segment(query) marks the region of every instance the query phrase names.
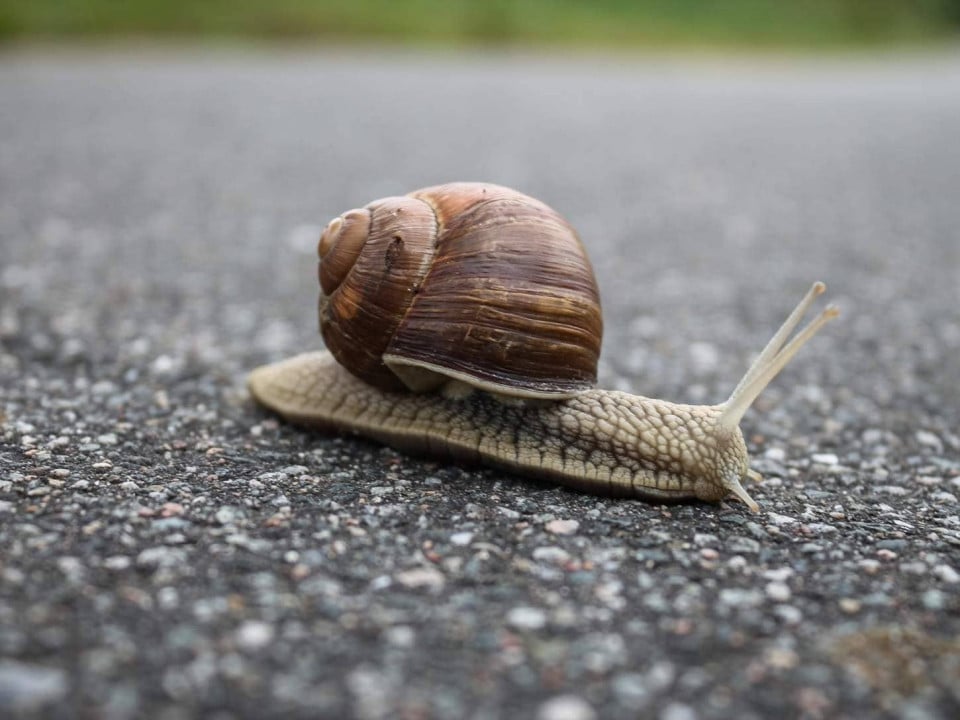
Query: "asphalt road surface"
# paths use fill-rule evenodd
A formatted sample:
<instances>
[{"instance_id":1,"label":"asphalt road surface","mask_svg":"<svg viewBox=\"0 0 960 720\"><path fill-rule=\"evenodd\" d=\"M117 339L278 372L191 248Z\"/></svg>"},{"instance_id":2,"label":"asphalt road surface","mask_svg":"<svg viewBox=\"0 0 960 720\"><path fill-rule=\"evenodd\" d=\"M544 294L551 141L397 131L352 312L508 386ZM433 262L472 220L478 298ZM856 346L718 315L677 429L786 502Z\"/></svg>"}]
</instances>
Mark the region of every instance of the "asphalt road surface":
<instances>
[{"instance_id":1,"label":"asphalt road surface","mask_svg":"<svg viewBox=\"0 0 960 720\"><path fill-rule=\"evenodd\" d=\"M0 716L70 718L536 718L540 720L752 718L956 718L960 708L960 56L802 60L567 59L433 55L134 52L42 54L36 51L0 55ZM243 381L251 367L321 345L316 332L315 241L327 218L375 198L453 179L489 180L518 188L556 206L580 231L601 280L606 326L600 380L604 386L687 402L720 402L811 280L823 279L843 313L764 394L742 425L763 484L750 488L762 512L733 503L666 505L598 498L497 472L417 459L362 441L307 433L279 422L250 403Z\"/></svg>"}]
</instances>

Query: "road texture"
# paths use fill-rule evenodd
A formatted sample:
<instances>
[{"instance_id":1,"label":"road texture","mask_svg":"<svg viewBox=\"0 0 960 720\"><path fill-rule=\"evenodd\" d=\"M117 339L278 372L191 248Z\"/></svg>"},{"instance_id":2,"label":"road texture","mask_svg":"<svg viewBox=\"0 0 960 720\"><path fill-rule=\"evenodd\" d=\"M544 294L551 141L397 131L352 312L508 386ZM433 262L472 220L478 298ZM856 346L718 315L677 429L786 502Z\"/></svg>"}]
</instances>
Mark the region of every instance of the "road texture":
<instances>
[{"instance_id":1,"label":"road texture","mask_svg":"<svg viewBox=\"0 0 960 720\"><path fill-rule=\"evenodd\" d=\"M809 60L560 59L400 54L269 54L253 52L8 53L0 58L0 716L18 718L536 718L540 720L754 718L956 718L960 704L960 56ZM580 229L600 279L606 318L601 384L697 404L722 400L810 281L823 279L843 313L764 394L742 425L763 484L750 488L762 512L736 504L667 506L598 498L497 472L414 459L364 441L318 436L284 425L251 404L244 375L258 364L317 347L314 246L327 218L377 197L453 179L483 179L519 188L554 205Z\"/></svg>"}]
</instances>

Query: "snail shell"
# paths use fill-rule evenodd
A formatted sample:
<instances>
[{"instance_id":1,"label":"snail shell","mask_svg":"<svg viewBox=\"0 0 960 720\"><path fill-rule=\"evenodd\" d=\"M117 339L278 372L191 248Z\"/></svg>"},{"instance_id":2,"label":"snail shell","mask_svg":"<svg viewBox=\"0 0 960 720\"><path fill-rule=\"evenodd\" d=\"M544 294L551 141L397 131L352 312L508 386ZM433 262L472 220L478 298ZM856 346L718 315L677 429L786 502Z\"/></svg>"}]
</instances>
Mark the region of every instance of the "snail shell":
<instances>
[{"instance_id":1,"label":"snail shell","mask_svg":"<svg viewBox=\"0 0 960 720\"><path fill-rule=\"evenodd\" d=\"M453 380L500 395L523 398L567 398L595 386L602 335L602 319L598 289L592 267L576 232L562 216L540 201L513 190L492 184L450 183L378 200L333 219L319 239L320 326L324 341L338 362L360 379L383 390L429 391Z\"/></svg>"}]
</instances>

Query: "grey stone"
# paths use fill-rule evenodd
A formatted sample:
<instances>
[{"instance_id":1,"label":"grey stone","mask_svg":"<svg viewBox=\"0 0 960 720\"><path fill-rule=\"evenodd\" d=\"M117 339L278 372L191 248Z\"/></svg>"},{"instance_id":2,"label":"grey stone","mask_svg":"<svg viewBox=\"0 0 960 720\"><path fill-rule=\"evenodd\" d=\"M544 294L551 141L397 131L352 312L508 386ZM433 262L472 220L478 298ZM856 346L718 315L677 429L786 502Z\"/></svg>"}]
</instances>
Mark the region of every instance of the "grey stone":
<instances>
[{"instance_id":1,"label":"grey stone","mask_svg":"<svg viewBox=\"0 0 960 720\"><path fill-rule=\"evenodd\" d=\"M69 688L67 675L64 670L8 660L0 660L0 709L15 713L37 711L65 697Z\"/></svg>"}]
</instances>

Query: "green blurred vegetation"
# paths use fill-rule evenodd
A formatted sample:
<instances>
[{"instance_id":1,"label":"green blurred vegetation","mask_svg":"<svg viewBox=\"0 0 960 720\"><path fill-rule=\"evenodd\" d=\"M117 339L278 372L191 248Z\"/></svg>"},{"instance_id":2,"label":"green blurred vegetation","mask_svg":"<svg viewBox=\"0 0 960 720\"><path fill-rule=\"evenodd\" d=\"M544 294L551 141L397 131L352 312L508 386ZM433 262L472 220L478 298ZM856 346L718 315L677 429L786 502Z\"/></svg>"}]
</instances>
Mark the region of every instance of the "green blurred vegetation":
<instances>
[{"instance_id":1,"label":"green blurred vegetation","mask_svg":"<svg viewBox=\"0 0 960 720\"><path fill-rule=\"evenodd\" d=\"M0 40L72 40L125 38L236 38L315 41L340 44L382 41L397 44L457 45L500 44L519 46L567 45L599 47L654 47L675 45L825 47L920 43L960 37L960 0L345 0L341 3L328 0L0 0Z\"/></svg>"}]
</instances>

